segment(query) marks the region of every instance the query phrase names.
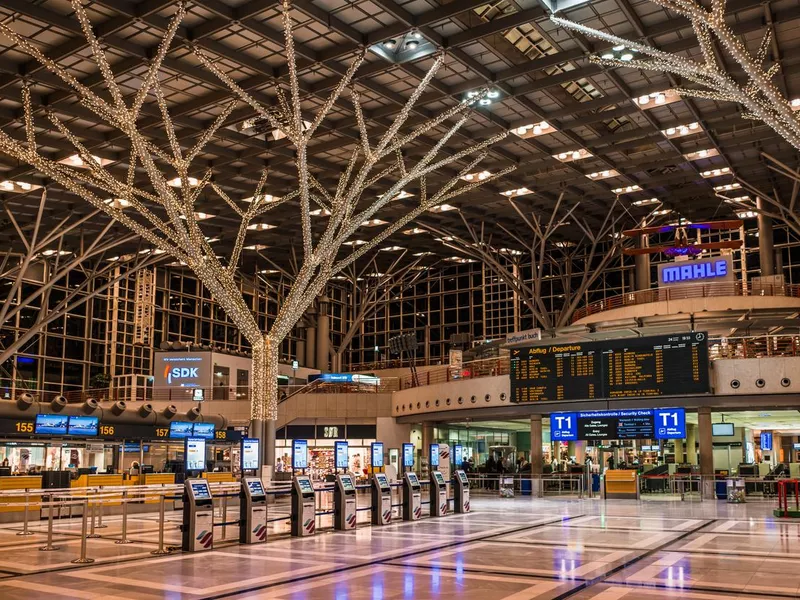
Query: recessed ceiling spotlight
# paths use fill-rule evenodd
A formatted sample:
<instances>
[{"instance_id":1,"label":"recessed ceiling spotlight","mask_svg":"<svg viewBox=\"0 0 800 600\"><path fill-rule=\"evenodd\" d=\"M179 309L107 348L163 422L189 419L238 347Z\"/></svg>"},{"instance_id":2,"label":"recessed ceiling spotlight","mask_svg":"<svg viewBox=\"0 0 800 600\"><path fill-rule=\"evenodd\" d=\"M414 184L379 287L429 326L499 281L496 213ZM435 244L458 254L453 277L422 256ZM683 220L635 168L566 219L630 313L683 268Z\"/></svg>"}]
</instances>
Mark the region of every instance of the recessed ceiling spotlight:
<instances>
[{"instance_id":1,"label":"recessed ceiling spotlight","mask_svg":"<svg viewBox=\"0 0 800 600\"><path fill-rule=\"evenodd\" d=\"M396 40L392 39L384 42L384 46L389 49L394 49L397 45L397 44Z\"/></svg>"},{"instance_id":2,"label":"recessed ceiling spotlight","mask_svg":"<svg viewBox=\"0 0 800 600\"><path fill-rule=\"evenodd\" d=\"M421 40L422 38L422 36L420 32L416 30L413 30L411 35L412 35L413 38L417 40Z\"/></svg>"},{"instance_id":3,"label":"recessed ceiling spotlight","mask_svg":"<svg viewBox=\"0 0 800 600\"><path fill-rule=\"evenodd\" d=\"M479 100L479 104L484 106L492 104L491 103L491 99L487 98L483 98Z\"/></svg>"},{"instance_id":4,"label":"recessed ceiling spotlight","mask_svg":"<svg viewBox=\"0 0 800 600\"><path fill-rule=\"evenodd\" d=\"M419 45L419 41L413 39L408 41L407 41L405 45L405 48L409 50L413 50L417 48Z\"/></svg>"}]
</instances>

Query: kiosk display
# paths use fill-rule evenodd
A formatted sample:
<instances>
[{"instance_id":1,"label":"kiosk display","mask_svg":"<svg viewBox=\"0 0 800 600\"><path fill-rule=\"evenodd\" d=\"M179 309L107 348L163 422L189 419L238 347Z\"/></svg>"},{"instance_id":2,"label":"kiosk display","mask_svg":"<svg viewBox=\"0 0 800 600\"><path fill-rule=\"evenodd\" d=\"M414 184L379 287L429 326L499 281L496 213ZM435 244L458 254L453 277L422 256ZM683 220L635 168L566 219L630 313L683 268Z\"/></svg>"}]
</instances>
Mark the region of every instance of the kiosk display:
<instances>
[{"instance_id":1,"label":"kiosk display","mask_svg":"<svg viewBox=\"0 0 800 600\"><path fill-rule=\"evenodd\" d=\"M240 499L239 541L243 544L253 544L266 542L267 534L267 496L261 479L256 477L244 477L241 482Z\"/></svg>"},{"instance_id":2,"label":"kiosk display","mask_svg":"<svg viewBox=\"0 0 800 600\"><path fill-rule=\"evenodd\" d=\"M378 468L382 468L384 465L384 444L381 442L373 442L371 445L371 465L373 469Z\"/></svg>"},{"instance_id":3,"label":"kiosk display","mask_svg":"<svg viewBox=\"0 0 800 600\"><path fill-rule=\"evenodd\" d=\"M446 483L441 471L432 471L430 482L430 510L431 516L439 517L447 514L449 506Z\"/></svg>"},{"instance_id":4,"label":"kiosk display","mask_svg":"<svg viewBox=\"0 0 800 600\"><path fill-rule=\"evenodd\" d=\"M292 463L293 469L302 470L308 468L308 447L307 440L293 440L292 453Z\"/></svg>"},{"instance_id":5,"label":"kiosk display","mask_svg":"<svg viewBox=\"0 0 800 600\"><path fill-rule=\"evenodd\" d=\"M186 552L195 552L213 549L213 500L208 481L204 479L186 479L183 497L182 551Z\"/></svg>"},{"instance_id":6,"label":"kiosk display","mask_svg":"<svg viewBox=\"0 0 800 600\"><path fill-rule=\"evenodd\" d=\"M304 475L296 475L293 480L291 496L291 535L297 537L301 537L313 535L315 531L316 521L316 495L313 486L309 477Z\"/></svg>"},{"instance_id":7,"label":"kiosk display","mask_svg":"<svg viewBox=\"0 0 800 600\"><path fill-rule=\"evenodd\" d=\"M402 447L403 449L403 468L413 468L414 464L414 444L410 443L404 443Z\"/></svg>"},{"instance_id":8,"label":"kiosk display","mask_svg":"<svg viewBox=\"0 0 800 600\"><path fill-rule=\"evenodd\" d=\"M466 472L462 470L456 470L456 476L454 479L454 511L457 513L468 513L470 510L470 501L469 482Z\"/></svg>"},{"instance_id":9,"label":"kiosk display","mask_svg":"<svg viewBox=\"0 0 800 600\"><path fill-rule=\"evenodd\" d=\"M194 471L204 471L206 467L206 440L203 438L194 438L192 437L185 440L185 469L187 472Z\"/></svg>"},{"instance_id":10,"label":"kiosk display","mask_svg":"<svg viewBox=\"0 0 800 600\"><path fill-rule=\"evenodd\" d=\"M371 521L373 525L387 525L391 523L393 510L391 489L388 478L385 473L375 473L372 478L371 495Z\"/></svg>"},{"instance_id":11,"label":"kiosk display","mask_svg":"<svg viewBox=\"0 0 800 600\"><path fill-rule=\"evenodd\" d=\"M241 458L241 471L257 471L259 468L259 439L243 438L241 442L241 450L240 454Z\"/></svg>"},{"instance_id":12,"label":"kiosk display","mask_svg":"<svg viewBox=\"0 0 800 600\"><path fill-rule=\"evenodd\" d=\"M334 528L337 530L352 530L356 528L356 514L357 510L356 495L356 489L351 475L337 475L334 491Z\"/></svg>"},{"instance_id":13,"label":"kiosk display","mask_svg":"<svg viewBox=\"0 0 800 600\"><path fill-rule=\"evenodd\" d=\"M403 479L403 497L402 501L403 517L404 520L412 521L419 520L421 516L421 486L416 474L412 472L405 472Z\"/></svg>"},{"instance_id":14,"label":"kiosk display","mask_svg":"<svg viewBox=\"0 0 800 600\"><path fill-rule=\"evenodd\" d=\"M431 468L439 467L439 444L430 444L429 455L429 464Z\"/></svg>"},{"instance_id":15,"label":"kiosk display","mask_svg":"<svg viewBox=\"0 0 800 600\"><path fill-rule=\"evenodd\" d=\"M342 469L347 470L349 462L348 446L348 442L344 441L335 441L335 461L336 469Z\"/></svg>"}]
</instances>

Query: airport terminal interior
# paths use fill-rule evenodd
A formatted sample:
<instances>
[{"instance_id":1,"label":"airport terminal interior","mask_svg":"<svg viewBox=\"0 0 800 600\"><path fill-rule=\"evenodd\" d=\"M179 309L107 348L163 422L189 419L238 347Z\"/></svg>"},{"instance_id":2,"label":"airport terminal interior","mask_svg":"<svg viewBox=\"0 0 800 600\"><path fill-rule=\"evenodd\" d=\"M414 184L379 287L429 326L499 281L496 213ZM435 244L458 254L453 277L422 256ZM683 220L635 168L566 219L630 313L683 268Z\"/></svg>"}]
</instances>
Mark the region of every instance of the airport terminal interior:
<instances>
[{"instance_id":1,"label":"airport terminal interior","mask_svg":"<svg viewBox=\"0 0 800 600\"><path fill-rule=\"evenodd\" d=\"M2 0L0 15L0 599L275 599L688 600L800 598L800 237L800 4L791 0Z\"/></svg>"}]
</instances>

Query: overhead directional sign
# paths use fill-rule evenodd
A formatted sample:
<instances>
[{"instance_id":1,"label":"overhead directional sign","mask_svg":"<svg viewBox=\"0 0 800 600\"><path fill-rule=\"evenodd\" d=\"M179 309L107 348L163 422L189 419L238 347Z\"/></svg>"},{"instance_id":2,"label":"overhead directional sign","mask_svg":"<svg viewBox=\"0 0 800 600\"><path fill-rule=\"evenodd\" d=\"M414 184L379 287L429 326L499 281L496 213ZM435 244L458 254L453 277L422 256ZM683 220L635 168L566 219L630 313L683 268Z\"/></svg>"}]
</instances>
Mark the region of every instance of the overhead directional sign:
<instances>
[{"instance_id":1,"label":"overhead directional sign","mask_svg":"<svg viewBox=\"0 0 800 600\"><path fill-rule=\"evenodd\" d=\"M551 440L559 441L622 439L684 439L686 435L685 410L681 408L663 409L619 410L561 413L554 413L550 415L551 431Z\"/></svg>"}]
</instances>

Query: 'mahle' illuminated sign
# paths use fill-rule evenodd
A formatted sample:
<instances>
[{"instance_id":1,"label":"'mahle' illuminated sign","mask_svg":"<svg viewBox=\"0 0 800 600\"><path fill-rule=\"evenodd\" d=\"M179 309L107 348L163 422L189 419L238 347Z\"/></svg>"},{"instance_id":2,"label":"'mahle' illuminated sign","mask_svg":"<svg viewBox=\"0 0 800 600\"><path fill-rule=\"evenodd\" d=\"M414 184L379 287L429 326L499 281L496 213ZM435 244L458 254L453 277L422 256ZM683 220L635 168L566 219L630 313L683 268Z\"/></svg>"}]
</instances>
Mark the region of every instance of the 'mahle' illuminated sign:
<instances>
[{"instance_id":1,"label":"'mahle' illuminated sign","mask_svg":"<svg viewBox=\"0 0 800 600\"><path fill-rule=\"evenodd\" d=\"M659 275L659 285L671 285L687 283L694 283L708 281L720 281L731 280L733 276L732 265L730 257L717 257L712 259L686 261L659 265L658 271Z\"/></svg>"}]
</instances>

